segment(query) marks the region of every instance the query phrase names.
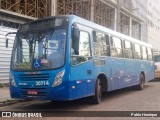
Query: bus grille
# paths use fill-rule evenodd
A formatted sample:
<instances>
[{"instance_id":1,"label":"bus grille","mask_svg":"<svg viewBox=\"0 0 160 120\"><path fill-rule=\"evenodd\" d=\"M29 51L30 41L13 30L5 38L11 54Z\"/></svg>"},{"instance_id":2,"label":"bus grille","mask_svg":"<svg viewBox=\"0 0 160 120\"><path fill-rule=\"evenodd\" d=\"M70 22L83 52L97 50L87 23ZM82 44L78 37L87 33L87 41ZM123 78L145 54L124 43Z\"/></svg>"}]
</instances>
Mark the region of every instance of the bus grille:
<instances>
[{"instance_id":1,"label":"bus grille","mask_svg":"<svg viewBox=\"0 0 160 120\"><path fill-rule=\"evenodd\" d=\"M24 74L20 74L18 77L20 81L31 81L44 80L49 80L50 77L49 74L26 74L28 75Z\"/></svg>"}]
</instances>

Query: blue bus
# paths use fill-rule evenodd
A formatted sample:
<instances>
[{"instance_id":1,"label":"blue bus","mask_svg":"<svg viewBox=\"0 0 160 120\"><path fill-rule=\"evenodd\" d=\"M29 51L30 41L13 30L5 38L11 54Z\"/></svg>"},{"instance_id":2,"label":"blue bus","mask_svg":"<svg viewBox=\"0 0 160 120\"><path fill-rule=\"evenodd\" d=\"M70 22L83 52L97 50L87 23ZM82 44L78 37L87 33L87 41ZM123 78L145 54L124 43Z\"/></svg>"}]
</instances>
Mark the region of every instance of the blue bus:
<instances>
[{"instance_id":1,"label":"blue bus","mask_svg":"<svg viewBox=\"0 0 160 120\"><path fill-rule=\"evenodd\" d=\"M22 25L16 33L8 33L11 34L16 34L11 60L10 71L10 93L12 98L32 99L41 100L58 100L60 101L73 100L85 97L89 97L93 103L98 104L101 100L102 92L107 90L107 92L127 87L134 86L138 89L142 90L144 87L144 83L154 78L154 65L151 45L114 31L89 21L73 15L69 15L67 16L55 16L36 20ZM8 45L8 39L6 39L6 48Z\"/></svg>"}]
</instances>

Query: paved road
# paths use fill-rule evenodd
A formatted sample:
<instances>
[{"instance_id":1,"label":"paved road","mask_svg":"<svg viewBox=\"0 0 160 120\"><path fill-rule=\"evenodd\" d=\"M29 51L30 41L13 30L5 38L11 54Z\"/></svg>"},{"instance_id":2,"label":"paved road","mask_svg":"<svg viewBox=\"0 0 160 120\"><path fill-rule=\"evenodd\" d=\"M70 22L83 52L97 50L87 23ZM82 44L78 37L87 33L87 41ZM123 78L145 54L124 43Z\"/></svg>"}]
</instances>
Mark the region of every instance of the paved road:
<instances>
[{"instance_id":1,"label":"paved road","mask_svg":"<svg viewBox=\"0 0 160 120\"><path fill-rule=\"evenodd\" d=\"M89 100L85 99L78 100L67 102L59 102L53 103L46 101L32 101L19 103L12 105L0 108L0 110L5 111L26 111L30 110L41 111L86 111L160 111L160 80L155 80L157 81L152 81L145 84L145 87L143 91L133 90L135 89L129 88L121 90L114 91L103 95L102 101L101 104L97 105L93 105L89 103ZM127 120L132 120L135 118L127 118ZM141 119L147 120L146 119L146 118L140 118ZM115 120L119 119L119 118L114 118L114 119ZM124 119L124 118L120 118L120 119L125 120ZM160 118L156 118L157 120L160 119ZM152 118L147 118L149 120Z\"/></svg>"}]
</instances>

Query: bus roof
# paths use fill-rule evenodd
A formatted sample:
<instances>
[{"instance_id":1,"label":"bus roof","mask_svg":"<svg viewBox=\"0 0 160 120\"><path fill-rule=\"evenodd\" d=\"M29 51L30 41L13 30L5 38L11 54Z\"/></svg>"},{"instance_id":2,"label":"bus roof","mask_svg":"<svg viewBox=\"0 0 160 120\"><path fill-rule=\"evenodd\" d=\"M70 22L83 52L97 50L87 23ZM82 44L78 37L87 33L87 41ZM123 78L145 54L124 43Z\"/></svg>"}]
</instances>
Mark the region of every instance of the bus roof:
<instances>
[{"instance_id":1,"label":"bus roof","mask_svg":"<svg viewBox=\"0 0 160 120\"><path fill-rule=\"evenodd\" d=\"M51 16L46 18L42 18L29 22L30 23L35 22L33 21L38 21L50 19L57 17L65 17L71 19L72 24L73 23L76 22L92 28L99 30L103 32L105 32L112 35L119 37L122 39L132 41L130 42L138 43L138 44L146 46L151 48L153 47L149 44L145 42L143 42L139 40L123 34L110 29L97 24L90 21L82 18L75 15L63 15L59 16ZM29 23L24 23L27 24Z\"/></svg>"},{"instance_id":2,"label":"bus roof","mask_svg":"<svg viewBox=\"0 0 160 120\"><path fill-rule=\"evenodd\" d=\"M146 46L152 48L152 46L150 44L143 42L139 40L123 34L110 29L97 24L92 22L79 17L74 15L69 15L70 19L74 20L71 22L75 22L80 23L86 26L99 30L103 32L103 31L107 33L121 38L125 40L125 39L135 43L139 43L138 44Z\"/></svg>"}]
</instances>

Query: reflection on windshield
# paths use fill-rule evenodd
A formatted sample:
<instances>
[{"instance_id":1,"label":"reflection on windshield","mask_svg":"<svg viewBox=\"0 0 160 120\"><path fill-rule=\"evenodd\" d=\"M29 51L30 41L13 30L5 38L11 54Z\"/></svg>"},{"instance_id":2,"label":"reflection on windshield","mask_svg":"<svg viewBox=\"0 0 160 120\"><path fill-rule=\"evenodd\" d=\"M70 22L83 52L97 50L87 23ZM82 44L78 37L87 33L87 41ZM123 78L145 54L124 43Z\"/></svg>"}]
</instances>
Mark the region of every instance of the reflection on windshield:
<instances>
[{"instance_id":1,"label":"reflection on windshield","mask_svg":"<svg viewBox=\"0 0 160 120\"><path fill-rule=\"evenodd\" d=\"M12 67L15 70L29 70L33 69L37 70L46 69L54 69L63 66L64 62L65 50L66 32L66 30L64 29L60 29L56 30L53 30L47 31L22 34L18 34L14 49L15 49L15 52L13 52Z\"/></svg>"},{"instance_id":2,"label":"reflection on windshield","mask_svg":"<svg viewBox=\"0 0 160 120\"><path fill-rule=\"evenodd\" d=\"M156 62L160 62L160 55L156 55L155 57L154 55L154 61Z\"/></svg>"}]
</instances>

